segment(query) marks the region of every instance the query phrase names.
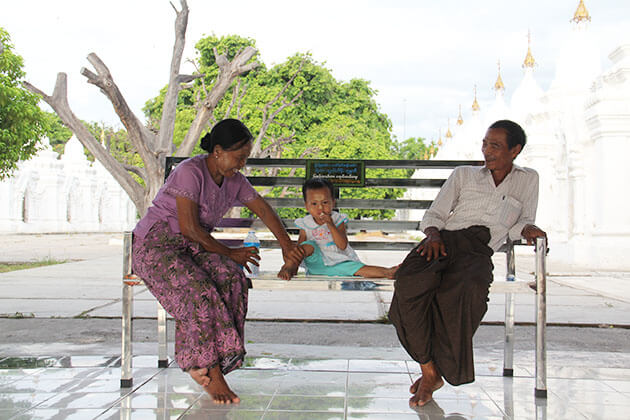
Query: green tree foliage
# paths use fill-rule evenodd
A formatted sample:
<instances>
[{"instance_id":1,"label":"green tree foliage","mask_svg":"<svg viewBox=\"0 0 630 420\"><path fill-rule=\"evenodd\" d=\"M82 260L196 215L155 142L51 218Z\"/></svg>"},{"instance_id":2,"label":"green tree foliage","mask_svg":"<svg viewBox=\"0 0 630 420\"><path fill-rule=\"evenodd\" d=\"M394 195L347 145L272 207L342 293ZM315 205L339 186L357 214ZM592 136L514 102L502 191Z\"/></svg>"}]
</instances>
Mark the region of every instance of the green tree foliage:
<instances>
[{"instance_id":1,"label":"green tree foliage","mask_svg":"<svg viewBox=\"0 0 630 420\"><path fill-rule=\"evenodd\" d=\"M81 121L94 137L100 140L107 150L121 163L132 165L137 165L141 164L139 157L128 140L127 133L124 129L117 129L100 122L91 122ZM46 134L54 151L63 155L66 142L72 137L72 131L64 126L60 118L55 113L44 112L46 119ZM85 153L90 161L94 161L94 157L85 148Z\"/></svg>"},{"instance_id":2,"label":"green tree foliage","mask_svg":"<svg viewBox=\"0 0 630 420\"><path fill-rule=\"evenodd\" d=\"M37 143L45 133L46 117L38 106L39 100L38 96L26 90L21 84L24 75L22 58L14 53L9 34L2 28L0 28L0 179L9 175L16 167L17 161L29 159L37 150Z\"/></svg>"},{"instance_id":3,"label":"green tree foliage","mask_svg":"<svg viewBox=\"0 0 630 420\"><path fill-rule=\"evenodd\" d=\"M412 160L427 160L435 156L438 150L438 146L433 140L429 145L425 144L426 140L420 137L411 137L401 142L396 145L397 155L399 159ZM405 172L407 172L407 176L411 176L414 170L410 169Z\"/></svg>"},{"instance_id":4,"label":"green tree foliage","mask_svg":"<svg viewBox=\"0 0 630 420\"><path fill-rule=\"evenodd\" d=\"M62 154L66 143L72 136L72 131L63 125L59 117L54 113L44 112L46 120L46 134L49 140L51 146L54 151L59 154Z\"/></svg>"},{"instance_id":5,"label":"green tree foliage","mask_svg":"<svg viewBox=\"0 0 630 420\"><path fill-rule=\"evenodd\" d=\"M399 159L399 147L391 134L391 123L387 115L381 112L374 98L376 93L365 79L353 79L346 82L336 80L325 65L314 60L310 54L295 54L282 63L269 68L263 63L256 69L241 78L237 90L228 91L215 110L214 117L217 121L227 116L241 119L256 136L263 128L265 121L264 104L270 104L266 117L284 103L294 100L294 104L283 109L266 130L261 145L261 152L257 157L271 156L280 157L276 150L268 147L280 139L291 139L281 147L281 157L290 158L303 157L341 159ZM232 35L223 37L207 36L196 43L198 71L206 75L180 94L175 129L175 145L180 143L196 112L196 98L203 97L199 93L213 82L217 75L214 50L225 53L230 60L245 46L255 46L255 40ZM363 189L343 188L340 193L341 198L371 198L376 199L401 197L404 191L400 189ZM157 97L147 102L144 109L146 116L154 128L159 122L166 88ZM392 217L394 211L362 210L347 211L350 217ZM401 170L369 170L367 177L406 177L406 172ZM296 189L284 189L276 188L266 194L270 196L280 195L301 197L301 192ZM304 213L294 209L282 209L278 212L284 217L298 216ZM271 104L276 96L283 91L282 100ZM193 154L202 152L197 148Z\"/></svg>"}]
</instances>

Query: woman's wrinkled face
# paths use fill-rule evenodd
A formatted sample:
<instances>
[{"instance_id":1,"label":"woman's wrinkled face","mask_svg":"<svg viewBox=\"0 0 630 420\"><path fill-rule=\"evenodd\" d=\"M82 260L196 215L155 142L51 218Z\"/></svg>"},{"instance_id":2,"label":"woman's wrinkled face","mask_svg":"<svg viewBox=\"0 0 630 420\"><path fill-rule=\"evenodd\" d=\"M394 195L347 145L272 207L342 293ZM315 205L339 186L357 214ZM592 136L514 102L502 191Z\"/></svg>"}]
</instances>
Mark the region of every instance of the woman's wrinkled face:
<instances>
[{"instance_id":1,"label":"woman's wrinkled face","mask_svg":"<svg viewBox=\"0 0 630 420\"><path fill-rule=\"evenodd\" d=\"M231 177L241 170L244 167L253 147L252 141L249 141L237 150L227 150L218 145L214 148L214 155L217 160L217 168L220 174L227 177Z\"/></svg>"},{"instance_id":2,"label":"woman's wrinkled face","mask_svg":"<svg viewBox=\"0 0 630 420\"><path fill-rule=\"evenodd\" d=\"M324 215L331 215L335 202L329 189L325 187L324 188L312 189L308 189L306 192L305 208L318 224L323 224L322 217Z\"/></svg>"}]
</instances>

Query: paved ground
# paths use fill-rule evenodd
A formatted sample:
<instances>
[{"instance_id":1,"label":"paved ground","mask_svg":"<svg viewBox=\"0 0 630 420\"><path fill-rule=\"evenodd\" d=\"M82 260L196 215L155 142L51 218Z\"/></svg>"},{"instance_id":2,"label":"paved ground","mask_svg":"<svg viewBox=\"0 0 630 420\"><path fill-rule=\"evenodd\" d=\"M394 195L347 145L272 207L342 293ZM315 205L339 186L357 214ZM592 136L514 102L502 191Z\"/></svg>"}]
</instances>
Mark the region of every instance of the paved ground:
<instances>
[{"instance_id":1,"label":"paved ground","mask_svg":"<svg viewBox=\"0 0 630 420\"><path fill-rule=\"evenodd\" d=\"M155 320L156 303L143 287L136 290L135 305L134 387L120 391L121 234L82 234L74 235L8 235L0 237L1 261L64 259L67 263L0 275L0 419L174 418L266 419L406 419L626 419L630 403L630 273L578 272L554 263L552 254L548 261L548 399L534 399L535 375L533 340L534 296L517 294L516 307L515 378L502 378L502 331L504 294L491 293L488 313L475 338L477 380L472 384L458 387L446 386L436 393L436 402L417 412L406 406L408 384L418 376L418 368L398 345L392 326L378 323L386 312L392 294L387 291L338 291L252 290L246 334L248 353L247 367L227 377L244 401L237 407L216 406L174 365L167 369L155 369ZM533 259L529 249L520 249L517 261L518 277L532 279ZM391 265L401 261L403 253L381 252L360 255L372 264ZM278 251L263 251L263 270L275 269L279 263ZM496 281L502 281L504 256L495 256ZM318 319L336 322L300 322ZM294 322L269 322L278 318Z\"/></svg>"}]
</instances>

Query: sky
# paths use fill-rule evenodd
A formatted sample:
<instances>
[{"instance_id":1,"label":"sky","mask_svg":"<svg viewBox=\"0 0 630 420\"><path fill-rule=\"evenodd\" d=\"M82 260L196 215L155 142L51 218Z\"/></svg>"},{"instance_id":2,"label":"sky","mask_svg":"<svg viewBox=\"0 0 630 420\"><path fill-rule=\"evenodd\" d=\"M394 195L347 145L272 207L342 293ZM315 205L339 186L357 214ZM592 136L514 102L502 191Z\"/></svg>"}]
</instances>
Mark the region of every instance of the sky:
<instances>
[{"instance_id":1,"label":"sky","mask_svg":"<svg viewBox=\"0 0 630 420\"><path fill-rule=\"evenodd\" d=\"M250 0L229 1L187 0L190 11L184 59L195 58L194 43L205 35L240 35L256 39L260 60L271 67L298 52L310 52L318 62L323 62L337 80L346 81L355 78L367 79L377 92L376 101L393 123L392 131L399 140L414 137L437 139L439 129L444 135L449 119L452 128L461 105L464 119L470 114L474 85L482 110L494 100L493 86L497 76L497 61L501 62L501 75L506 87L505 95L507 102L523 77L522 63L528 49L528 30L531 34L531 49L536 60L535 77L542 89L548 89L554 77L556 59L574 24L570 22L580 0L440 0L404 0L374 1L370 0L268 1ZM108 99L79 73L82 67L91 68L86 56L93 51L105 62L126 99L140 119L144 120L141 110L146 100L155 96L167 82L174 37L174 11L167 0L31 0L5 1L0 6L0 26L9 32L16 52L24 58L27 80L48 94L52 94L58 71L67 73L70 106L79 118L121 127ZM602 70L610 68L608 54L623 43L630 43L630 0L584 0L592 19L589 28L599 50ZM182 73L192 73L192 65L183 63ZM178 8L180 0L172 0Z\"/></svg>"}]
</instances>

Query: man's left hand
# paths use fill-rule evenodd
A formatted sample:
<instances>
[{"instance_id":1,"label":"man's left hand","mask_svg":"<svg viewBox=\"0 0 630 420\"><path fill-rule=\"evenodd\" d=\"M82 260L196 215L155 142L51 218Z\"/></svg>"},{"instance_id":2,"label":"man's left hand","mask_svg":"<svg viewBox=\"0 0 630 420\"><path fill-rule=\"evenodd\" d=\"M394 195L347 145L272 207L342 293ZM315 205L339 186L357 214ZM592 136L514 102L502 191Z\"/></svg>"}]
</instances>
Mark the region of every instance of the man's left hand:
<instances>
[{"instance_id":1,"label":"man's left hand","mask_svg":"<svg viewBox=\"0 0 630 420\"><path fill-rule=\"evenodd\" d=\"M522 237L526 239L529 246L535 244L536 238L541 237L548 238L545 232L535 225L531 224L526 224L521 233Z\"/></svg>"}]
</instances>

